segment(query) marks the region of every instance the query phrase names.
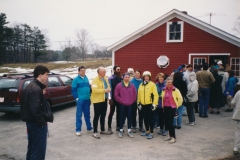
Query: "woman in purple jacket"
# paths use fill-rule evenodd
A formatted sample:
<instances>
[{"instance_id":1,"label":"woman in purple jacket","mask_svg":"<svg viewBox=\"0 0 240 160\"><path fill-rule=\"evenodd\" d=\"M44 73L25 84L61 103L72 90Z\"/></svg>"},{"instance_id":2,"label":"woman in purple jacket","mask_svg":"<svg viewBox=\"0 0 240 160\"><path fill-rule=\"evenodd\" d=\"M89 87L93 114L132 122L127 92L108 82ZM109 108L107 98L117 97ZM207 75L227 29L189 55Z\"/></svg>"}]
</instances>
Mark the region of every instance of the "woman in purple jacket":
<instances>
[{"instance_id":1,"label":"woman in purple jacket","mask_svg":"<svg viewBox=\"0 0 240 160\"><path fill-rule=\"evenodd\" d=\"M114 93L115 100L120 103L120 127L119 138L122 138L123 134L123 123L125 119L126 115L127 116L128 124L128 136L131 138L133 138L133 134L131 130L131 122L132 106L136 99L137 94L135 86L131 83L130 82L130 75L129 73L125 73L123 76L123 81L116 86Z\"/></svg>"}]
</instances>

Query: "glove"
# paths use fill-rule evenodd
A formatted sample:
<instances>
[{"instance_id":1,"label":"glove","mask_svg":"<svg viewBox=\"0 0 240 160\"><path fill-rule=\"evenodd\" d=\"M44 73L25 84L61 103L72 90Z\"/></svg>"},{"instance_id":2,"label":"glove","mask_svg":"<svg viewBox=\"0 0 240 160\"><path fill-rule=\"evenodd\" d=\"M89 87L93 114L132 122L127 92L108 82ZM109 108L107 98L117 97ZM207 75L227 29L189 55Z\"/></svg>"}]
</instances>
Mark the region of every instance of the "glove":
<instances>
[{"instance_id":1,"label":"glove","mask_svg":"<svg viewBox=\"0 0 240 160\"><path fill-rule=\"evenodd\" d=\"M151 106L152 111L156 110L157 106L154 104L152 104L152 108Z\"/></svg>"},{"instance_id":2,"label":"glove","mask_svg":"<svg viewBox=\"0 0 240 160\"><path fill-rule=\"evenodd\" d=\"M139 110L143 109L142 108L142 107L140 103L137 104Z\"/></svg>"},{"instance_id":3,"label":"glove","mask_svg":"<svg viewBox=\"0 0 240 160\"><path fill-rule=\"evenodd\" d=\"M114 106L114 102L111 98L109 101L109 104L110 106Z\"/></svg>"}]
</instances>

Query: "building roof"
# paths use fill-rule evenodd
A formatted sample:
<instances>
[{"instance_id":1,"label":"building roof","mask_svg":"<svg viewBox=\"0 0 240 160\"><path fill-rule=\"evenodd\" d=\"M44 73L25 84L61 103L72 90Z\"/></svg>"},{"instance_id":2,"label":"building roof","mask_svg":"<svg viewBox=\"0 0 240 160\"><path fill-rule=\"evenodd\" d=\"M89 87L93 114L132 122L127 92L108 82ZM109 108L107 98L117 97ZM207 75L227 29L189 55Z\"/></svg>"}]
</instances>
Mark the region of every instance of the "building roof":
<instances>
[{"instance_id":1,"label":"building roof","mask_svg":"<svg viewBox=\"0 0 240 160\"><path fill-rule=\"evenodd\" d=\"M182 20L194 26L211 34L226 41L239 47L240 47L240 38L239 38L224 31L207 23L193 17L183 12L174 9L169 12L155 20L143 27L124 38L117 42L107 48L107 50L110 50L115 51L130 43L144 35L150 32L160 26L164 24L170 20L174 18L177 18Z\"/></svg>"}]
</instances>

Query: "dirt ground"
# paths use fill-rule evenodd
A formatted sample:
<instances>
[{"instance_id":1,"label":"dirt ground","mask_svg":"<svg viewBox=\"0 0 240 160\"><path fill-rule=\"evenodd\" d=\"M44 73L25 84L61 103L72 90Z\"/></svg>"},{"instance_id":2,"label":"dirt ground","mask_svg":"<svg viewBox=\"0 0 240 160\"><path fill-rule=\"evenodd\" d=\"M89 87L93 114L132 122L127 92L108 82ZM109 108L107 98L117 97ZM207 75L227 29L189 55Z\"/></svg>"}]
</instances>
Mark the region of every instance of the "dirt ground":
<instances>
[{"instance_id":1,"label":"dirt ground","mask_svg":"<svg viewBox=\"0 0 240 160\"><path fill-rule=\"evenodd\" d=\"M223 159L231 160L240 159L240 157L233 155L234 138L234 134L236 127L236 122L231 119L232 113L224 112L225 108L222 108L220 115L210 113L208 118L200 118L195 113L196 117L197 125L193 126L186 126L187 117L183 116L181 129L176 129L177 143L171 144L163 140L164 137L157 134L159 129L154 129L154 138L150 140L140 136L140 132L135 133L133 138L129 138L125 132L122 139L118 138L118 132L114 131L113 135L100 135L102 139L95 139L92 137L92 133L87 133L84 119L83 117L82 134L80 137L75 136L75 104L62 106L54 109L54 123L49 123L49 134L46 157L47 160L76 160L81 159L85 160L97 159L101 160L106 159L128 160L132 159L147 160L159 159L170 160L211 160ZM25 123L21 121L19 115L7 115L3 113L0 113L0 160L12 159L15 160L21 160L25 159L27 144L27 136ZM116 123L114 114L113 123L113 128L115 129ZM91 105L91 122L93 118L93 109ZM106 130L107 128L107 116L106 118Z\"/></svg>"}]
</instances>

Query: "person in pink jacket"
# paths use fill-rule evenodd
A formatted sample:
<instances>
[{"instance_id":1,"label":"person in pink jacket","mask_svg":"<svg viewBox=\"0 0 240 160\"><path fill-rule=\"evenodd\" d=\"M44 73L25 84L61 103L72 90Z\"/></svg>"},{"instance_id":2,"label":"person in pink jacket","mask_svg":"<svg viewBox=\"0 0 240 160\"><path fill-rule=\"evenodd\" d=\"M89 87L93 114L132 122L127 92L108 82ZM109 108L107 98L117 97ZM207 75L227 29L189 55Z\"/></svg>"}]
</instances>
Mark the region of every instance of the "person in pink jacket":
<instances>
[{"instance_id":1,"label":"person in pink jacket","mask_svg":"<svg viewBox=\"0 0 240 160\"><path fill-rule=\"evenodd\" d=\"M127 115L128 127L128 136L132 138L133 138L133 134L131 130L131 122L132 106L135 101L137 97L137 94L135 86L131 83L130 82L130 75L129 73L125 73L123 76L123 80L122 82L117 84L117 85L114 92L114 97L116 101L120 104L120 125L119 138L122 138L123 134L123 124L126 117Z\"/></svg>"}]
</instances>

